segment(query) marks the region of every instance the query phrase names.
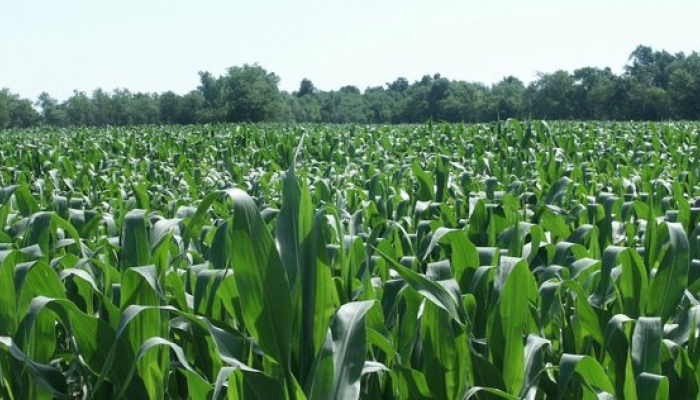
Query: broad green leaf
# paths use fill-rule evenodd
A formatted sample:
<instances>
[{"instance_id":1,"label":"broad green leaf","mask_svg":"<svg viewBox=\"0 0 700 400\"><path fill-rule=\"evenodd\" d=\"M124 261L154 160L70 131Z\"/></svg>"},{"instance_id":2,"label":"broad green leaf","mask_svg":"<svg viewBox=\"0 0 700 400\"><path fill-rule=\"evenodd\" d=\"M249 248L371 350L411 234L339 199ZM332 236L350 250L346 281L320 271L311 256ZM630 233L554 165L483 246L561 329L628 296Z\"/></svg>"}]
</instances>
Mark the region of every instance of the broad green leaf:
<instances>
[{"instance_id":1,"label":"broad green leaf","mask_svg":"<svg viewBox=\"0 0 700 400\"><path fill-rule=\"evenodd\" d=\"M421 169L420 163L417 159L412 163L411 168L412 172L418 184L418 191L416 195L417 200L428 201L435 200L435 188L434 183L432 177Z\"/></svg>"},{"instance_id":2,"label":"broad green leaf","mask_svg":"<svg viewBox=\"0 0 700 400\"><path fill-rule=\"evenodd\" d=\"M658 226L657 241L662 247L659 263L654 276L651 280L649 293L651 298L656 300L647 302L647 311L648 315L660 316L663 322L667 321L675 313L688 281L689 259L689 244L688 239L680 223L665 223Z\"/></svg>"},{"instance_id":3,"label":"broad green leaf","mask_svg":"<svg viewBox=\"0 0 700 400\"><path fill-rule=\"evenodd\" d=\"M568 354L563 354L559 363L558 392L557 398L561 399L565 397L569 384L574 376L577 376L583 383L594 388L610 393L614 393L614 389L601 365L596 360L589 356Z\"/></svg>"},{"instance_id":4,"label":"broad green leaf","mask_svg":"<svg viewBox=\"0 0 700 400\"><path fill-rule=\"evenodd\" d=\"M605 333L605 348L613 362L614 366L614 375L611 371L611 376L616 389L616 395L620 398L636 398L635 376L632 365L632 360L630 351L632 340L632 326L635 321L623 314L617 314L612 317L608 323Z\"/></svg>"},{"instance_id":5,"label":"broad green leaf","mask_svg":"<svg viewBox=\"0 0 700 400\"><path fill-rule=\"evenodd\" d=\"M292 296L288 281L273 239L252 199L241 190L234 189L228 193L233 201L233 221L230 225L233 249L232 253L235 282L240 296L244 319L247 328L263 350L267 354L279 364L285 377L288 394L292 385L291 368L291 344L289 340L292 335Z\"/></svg>"},{"instance_id":6,"label":"broad green leaf","mask_svg":"<svg viewBox=\"0 0 700 400\"><path fill-rule=\"evenodd\" d=\"M121 238L120 270L123 271L128 268L150 265L150 253L147 230L146 215L144 210L133 210L128 213L124 219Z\"/></svg>"},{"instance_id":7,"label":"broad green leaf","mask_svg":"<svg viewBox=\"0 0 700 400\"><path fill-rule=\"evenodd\" d=\"M528 336L525 348L525 378L519 394L520 398L529 398L535 396L538 389L541 374L543 374L546 366L545 361L546 352L550 347L552 343L548 340L532 334Z\"/></svg>"},{"instance_id":8,"label":"broad green leaf","mask_svg":"<svg viewBox=\"0 0 700 400\"><path fill-rule=\"evenodd\" d=\"M669 398L669 381L667 377L650 373L644 372L637 377L637 388L639 395L638 399L643 400L664 400Z\"/></svg>"},{"instance_id":9,"label":"broad green leaf","mask_svg":"<svg viewBox=\"0 0 700 400\"><path fill-rule=\"evenodd\" d=\"M418 371L399 365L395 368L400 393L398 397L403 397L420 400L426 400L434 398L429 391L424 375Z\"/></svg>"},{"instance_id":10,"label":"broad green leaf","mask_svg":"<svg viewBox=\"0 0 700 400\"><path fill-rule=\"evenodd\" d=\"M24 366L40 386L47 391L41 394L42 398L47 398L69 399L68 392L64 378L60 370L54 366L37 363L27 357L17 345L13 342L11 338L4 336L0 336L0 350L3 350L13 358L19 362L24 364ZM18 391L22 388L16 388Z\"/></svg>"},{"instance_id":11,"label":"broad green leaf","mask_svg":"<svg viewBox=\"0 0 700 400\"><path fill-rule=\"evenodd\" d=\"M451 296L449 292L437 283L429 280L423 276L403 266L391 258L375 248L375 251L379 254L389 263L390 267L398 273L406 282L410 286L424 297L449 313L454 320L459 323L465 324L459 312L457 300Z\"/></svg>"},{"instance_id":12,"label":"broad green leaf","mask_svg":"<svg viewBox=\"0 0 700 400\"><path fill-rule=\"evenodd\" d=\"M360 382L367 355L365 315L374 304L373 300L348 303L340 307L334 316L322 347L316 356L305 391L309 399L321 399L330 398L357 399L360 395Z\"/></svg>"},{"instance_id":13,"label":"broad green leaf","mask_svg":"<svg viewBox=\"0 0 700 400\"><path fill-rule=\"evenodd\" d=\"M422 354L425 364L424 375L433 397L438 398L458 398L466 390L468 377L471 367L467 336L459 324L452 324L451 318L447 312L431 303L425 305L421 321Z\"/></svg>"},{"instance_id":14,"label":"broad green leaf","mask_svg":"<svg viewBox=\"0 0 700 400\"><path fill-rule=\"evenodd\" d=\"M504 257L499 267L495 283L495 292L493 296L497 296L497 302L492 312L494 313L488 335L492 352L497 360L497 365L502 367L507 392L513 394L519 393L522 388L525 377L525 341L529 324L529 313L530 298L536 291L536 283L524 259Z\"/></svg>"},{"instance_id":15,"label":"broad green leaf","mask_svg":"<svg viewBox=\"0 0 700 400\"><path fill-rule=\"evenodd\" d=\"M660 358L661 356L662 325L660 318L656 317L642 317L637 320L632 337L631 349L633 366L635 375L639 376L643 372L657 374L661 372Z\"/></svg>"}]
</instances>

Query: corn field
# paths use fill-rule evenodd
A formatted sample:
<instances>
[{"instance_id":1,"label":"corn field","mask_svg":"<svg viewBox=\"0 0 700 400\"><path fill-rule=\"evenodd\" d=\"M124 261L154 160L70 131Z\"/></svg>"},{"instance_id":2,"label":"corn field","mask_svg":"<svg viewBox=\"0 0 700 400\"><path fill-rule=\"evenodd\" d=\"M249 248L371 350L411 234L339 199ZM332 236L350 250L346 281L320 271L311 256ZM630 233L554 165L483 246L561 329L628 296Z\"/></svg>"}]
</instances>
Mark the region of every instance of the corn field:
<instances>
[{"instance_id":1,"label":"corn field","mask_svg":"<svg viewBox=\"0 0 700 400\"><path fill-rule=\"evenodd\" d=\"M700 389L700 123L607 123L510 121L479 125L332 126L314 125L238 125L10 130L0 134L0 399L523 399L698 399Z\"/></svg>"}]
</instances>

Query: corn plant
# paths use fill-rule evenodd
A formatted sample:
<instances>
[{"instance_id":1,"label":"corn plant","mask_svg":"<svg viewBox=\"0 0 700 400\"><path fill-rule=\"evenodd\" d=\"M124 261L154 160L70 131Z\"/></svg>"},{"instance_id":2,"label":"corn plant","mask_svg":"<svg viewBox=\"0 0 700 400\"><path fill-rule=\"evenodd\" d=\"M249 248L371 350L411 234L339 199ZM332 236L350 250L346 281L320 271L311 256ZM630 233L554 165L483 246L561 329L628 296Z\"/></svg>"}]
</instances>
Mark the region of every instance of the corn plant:
<instances>
[{"instance_id":1,"label":"corn plant","mask_svg":"<svg viewBox=\"0 0 700 400\"><path fill-rule=\"evenodd\" d=\"M366 398L461 399L698 398L700 391L700 201L697 123L506 122L475 125L332 126L312 125L208 125L183 127L43 128L2 132L0 176L0 399L132 398L351 399Z\"/></svg>"}]
</instances>

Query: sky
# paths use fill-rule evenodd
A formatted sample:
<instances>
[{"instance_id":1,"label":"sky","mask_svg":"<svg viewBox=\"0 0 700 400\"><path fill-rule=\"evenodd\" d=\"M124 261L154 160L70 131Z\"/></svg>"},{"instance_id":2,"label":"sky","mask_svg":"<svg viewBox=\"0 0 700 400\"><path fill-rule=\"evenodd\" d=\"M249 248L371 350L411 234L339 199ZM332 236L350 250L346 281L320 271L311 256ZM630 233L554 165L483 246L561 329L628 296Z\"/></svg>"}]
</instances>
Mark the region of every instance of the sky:
<instances>
[{"instance_id":1,"label":"sky","mask_svg":"<svg viewBox=\"0 0 700 400\"><path fill-rule=\"evenodd\" d=\"M426 74L438 74L451 79L492 84L511 74L527 83L537 78L537 72L572 71L583 66L608 67L621 74L631 52L640 44L674 53L700 51L700 0L578 0L353 0L252 0L0 0L0 88L5 87L25 98L34 99L43 91L62 101L76 90L90 93L98 87L108 91L122 87L134 92L166 92L186 93L199 85L199 70L221 75L230 67L256 63L279 76L281 90L296 91L302 78L309 78L319 90L335 90L347 84L363 88L384 85L402 76L413 82Z\"/></svg>"}]
</instances>

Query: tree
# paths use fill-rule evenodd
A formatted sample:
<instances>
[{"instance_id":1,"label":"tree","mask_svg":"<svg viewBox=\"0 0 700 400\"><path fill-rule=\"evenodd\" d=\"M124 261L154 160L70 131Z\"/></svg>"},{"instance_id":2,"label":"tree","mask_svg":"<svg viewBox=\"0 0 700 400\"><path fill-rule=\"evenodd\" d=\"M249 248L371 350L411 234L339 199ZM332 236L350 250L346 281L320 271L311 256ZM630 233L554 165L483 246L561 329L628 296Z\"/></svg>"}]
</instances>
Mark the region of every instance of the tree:
<instances>
[{"instance_id":1,"label":"tree","mask_svg":"<svg viewBox=\"0 0 700 400\"><path fill-rule=\"evenodd\" d=\"M114 124L115 117L112 109L113 105L109 94L101 88L99 88L93 91L90 101L92 105L92 124L99 126Z\"/></svg>"},{"instance_id":2,"label":"tree","mask_svg":"<svg viewBox=\"0 0 700 400\"><path fill-rule=\"evenodd\" d=\"M198 120L198 117L204 108L205 100L201 92L193 90L182 97L182 107L177 115L176 123L181 124L194 124L202 121Z\"/></svg>"},{"instance_id":3,"label":"tree","mask_svg":"<svg viewBox=\"0 0 700 400\"><path fill-rule=\"evenodd\" d=\"M210 72L199 72L200 80L200 84L197 89L201 94L204 101L202 106L197 115L197 120L201 122L211 122L224 121L226 112L223 103L223 77L215 78Z\"/></svg>"},{"instance_id":4,"label":"tree","mask_svg":"<svg viewBox=\"0 0 700 400\"><path fill-rule=\"evenodd\" d=\"M512 76L503 78L500 82L492 86L490 96L493 109L497 115L490 118L504 119L511 118L521 118L525 117L525 93L526 89L522 81Z\"/></svg>"},{"instance_id":5,"label":"tree","mask_svg":"<svg viewBox=\"0 0 700 400\"><path fill-rule=\"evenodd\" d=\"M115 89L110 97L108 94L106 102L108 111L108 124L113 125L119 125L123 126L133 124L132 115L129 109L129 104L132 98L132 94L126 89Z\"/></svg>"},{"instance_id":6,"label":"tree","mask_svg":"<svg viewBox=\"0 0 700 400\"><path fill-rule=\"evenodd\" d=\"M68 124L68 116L64 106L59 104L57 100L53 98L46 92L42 92L38 98L36 105L40 108L44 123L46 124L58 126L63 126Z\"/></svg>"},{"instance_id":7,"label":"tree","mask_svg":"<svg viewBox=\"0 0 700 400\"><path fill-rule=\"evenodd\" d=\"M570 119L574 117L573 99L575 90L574 85L574 78L566 71L560 70L550 74L540 74L538 79L529 86L528 90L531 100L533 116L538 118L553 119Z\"/></svg>"},{"instance_id":8,"label":"tree","mask_svg":"<svg viewBox=\"0 0 700 400\"><path fill-rule=\"evenodd\" d=\"M322 122L321 109L321 102L324 95L307 95L300 97L290 95L286 97L287 107L290 111L292 119L297 122L308 122L315 123Z\"/></svg>"},{"instance_id":9,"label":"tree","mask_svg":"<svg viewBox=\"0 0 700 400\"><path fill-rule=\"evenodd\" d=\"M364 92L363 99L367 108L367 118L369 123L390 123L396 108L396 98L392 96L390 92L379 85L379 87L367 88Z\"/></svg>"},{"instance_id":10,"label":"tree","mask_svg":"<svg viewBox=\"0 0 700 400\"><path fill-rule=\"evenodd\" d=\"M304 78L301 82L299 90L295 94L296 97L302 97L306 95L312 95L317 93L317 89L309 79Z\"/></svg>"},{"instance_id":11,"label":"tree","mask_svg":"<svg viewBox=\"0 0 700 400\"><path fill-rule=\"evenodd\" d=\"M340 90L323 93L318 95L321 107L320 109L321 121L325 123L363 123L367 122L367 116L369 113L363 100L362 95L357 87L353 86L343 86Z\"/></svg>"},{"instance_id":12,"label":"tree","mask_svg":"<svg viewBox=\"0 0 700 400\"><path fill-rule=\"evenodd\" d=\"M183 106L183 99L172 91L167 91L159 96L158 101L160 119L163 124L174 124L178 123L180 113L182 112Z\"/></svg>"},{"instance_id":13,"label":"tree","mask_svg":"<svg viewBox=\"0 0 700 400\"><path fill-rule=\"evenodd\" d=\"M159 124L161 120L158 95L147 93L137 93L132 95L128 102L127 111L131 124Z\"/></svg>"},{"instance_id":14,"label":"tree","mask_svg":"<svg viewBox=\"0 0 700 400\"><path fill-rule=\"evenodd\" d=\"M626 119L641 120L660 120L668 115L670 107L670 100L666 91L660 87L646 85L634 80L629 84L626 105Z\"/></svg>"},{"instance_id":15,"label":"tree","mask_svg":"<svg viewBox=\"0 0 700 400\"><path fill-rule=\"evenodd\" d=\"M30 127L36 125L40 122L41 118L39 114L33 107L32 102L26 99L22 99L16 94L11 93L9 89L5 88L0 91L0 129L16 127L23 128Z\"/></svg>"},{"instance_id":16,"label":"tree","mask_svg":"<svg viewBox=\"0 0 700 400\"><path fill-rule=\"evenodd\" d=\"M401 77L389 87L396 85L396 91L400 93L399 97L397 113L394 114L394 122L423 123L431 118L431 112L436 112L437 108L435 101L439 101L439 94L435 93L432 98L429 97L433 84L433 77L429 75L424 75L421 80L414 83L407 88L404 88L404 81ZM433 101L432 108L430 101Z\"/></svg>"},{"instance_id":17,"label":"tree","mask_svg":"<svg viewBox=\"0 0 700 400\"><path fill-rule=\"evenodd\" d=\"M273 73L269 73L257 64L251 65L246 64L242 67L233 67L229 68L226 75L221 78L221 89L226 121L233 122L248 122L275 121L281 119L283 112L283 104L281 95L278 88L279 78Z\"/></svg>"},{"instance_id":18,"label":"tree","mask_svg":"<svg viewBox=\"0 0 700 400\"><path fill-rule=\"evenodd\" d=\"M366 123L368 112L360 91L356 86L349 85L341 88L337 93L339 100L337 104L336 115L336 121L331 121L338 123Z\"/></svg>"},{"instance_id":19,"label":"tree","mask_svg":"<svg viewBox=\"0 0 700 400\"><path fill-rule=\"evenodd\" d=\"M451 83L449 92L446 98L442 100L440 106L443 120L450 122L479 122L487 120L490 113L488 88L482 84L476 83L470 83L461 81Z\"/></svg>"},{"instance_id":20,"label":"tree","mask_svg":"<svg viewBox=\"0 0 700 400\"><path fill-rule=\"evenodd\" d=\"M574 112L574 117L581 119L604 119L610 117L610 106L609 101L613 88L613 83L615 76L609 68L602 69L590 67L586 67L575 70L573 74L575 88L573 96Z\"/></svg>"},{"instance_id":21,"label":"tree","mask_svg":"<svg viewBox=\"0 0 700 400\"><path fill-rule=\"evenodd\" d=\"M32 104L5 89L0 94L0 127L29 126L43 122L52 125L190 124L194 123L283 121L349 123L422 123L428 120L455 122L481 122L509 118L651 120L671 118L700 119L700 54L671 53L640 45L630 55L623 74L617 75L608 68L583 67L570 72L541 73L536 81L526 87L519 79L509 76L490 86L479 83L449 80L439 74L427 75L412 83L402 76L379 87L371 87L362 92L355 86L347 85L336 91L320 91L308 77L301 80L298 91L289 93L278 90L279 77L256 64L231 67L220 77L208 72L199 72L200 83L196 89L183 96L170 92L159 94L133 93L126 89L117 89L110 93L98 88L89 96L77 91L67 100L60 104L47 93L42 93L34 104L41 113L37 113Z\"/></svg>"},{"instance_id":22,"label":"tree","mask_svg":"<svg viewBox=\"0 0 700 400\"><path fill-rule=\"evenodd\" d=\"M94 116L95 112L93 103L84 92L74 91L72 96L67 99L63 104L66 110L68 118L68 123L71 125L78 126L97 125Z\"/></svg>"},{"instance_id":23,"label":"tree","mask_svg":"<svg viewBox=\"0 0 700 400\"><path fill-rule=\"evenodd\" d=\"M700 119L700 54L694 52L687 57L679 58L670 68L669 90L668 91L674 116L678 118L689 119Z\"/></svg>"},{"instance_id":24,"label":"tree","mask_svg":"<svg viewBox=\"0 0 700 400\"><path fill-rule=\"evenodd\" d=\"M410 85L409 81L405 78L403 77L399 77L401 78L397 78L394 82L387 84L389 92L390 91L396 93L403 93L407 91L409 89Z\"/></svg>"},{"instance_id":25,"label":"tree","mask_svg":"<svg viewBox=\"0 0 700 400\"><path fill-rule=\"evenodd\" d=\"M447 79L442 77L437 73L433 78L431 84L426 100L427 100L430 118L435 121L440 121L442 118L440 105L442 100L446 98L450 87L450 81Z\"/></svg>"},{"instance_id":26,"label":"tree","mask_svg":"<svg viewBox=\"0 0 700 400\"><path fill-rule=\"evenodd\" d=\"M626 74L636 79L641 83L648 86L656 86L664 89L668 89L670 81L670 72L669 67L677 60L675 56L665 51L654 51L651 47L639 45L631 54L628 59L631 63L625 66ZM683 57L681 52L678 57Z\"/></svg>"}]
</instances>

